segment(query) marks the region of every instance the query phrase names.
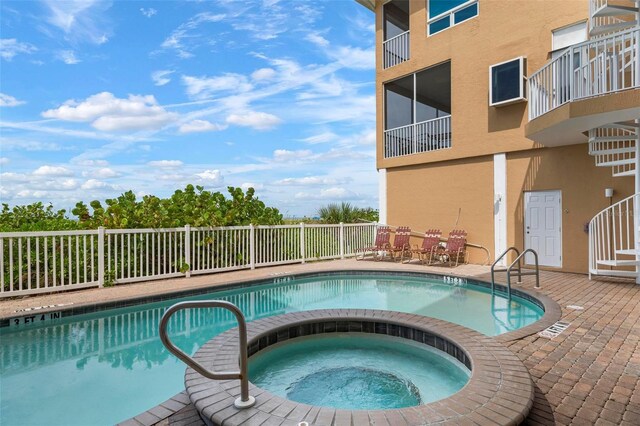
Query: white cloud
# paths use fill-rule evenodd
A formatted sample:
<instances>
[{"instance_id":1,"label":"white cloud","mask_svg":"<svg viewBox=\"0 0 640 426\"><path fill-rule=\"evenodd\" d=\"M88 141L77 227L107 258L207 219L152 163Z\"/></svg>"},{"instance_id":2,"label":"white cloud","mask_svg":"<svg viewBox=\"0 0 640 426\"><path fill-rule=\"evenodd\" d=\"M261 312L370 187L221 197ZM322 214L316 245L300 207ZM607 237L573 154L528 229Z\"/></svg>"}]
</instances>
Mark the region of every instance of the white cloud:
<instances>
[{"instance_id":1,"label":"white cloud","mask_svg":"<svg viewBox=\"0 0 640 426\"><path fill-rule=\"evenodd\" d=\"M95 170L91 170L85 171L81 174L85 177L89 177L90 176L96 178L100 178L104 179L117 177L121 175L109 167L105 167Z\"/></svg>"},{"instance_id":2,"label":"white cloud","mask_svg":"<svg viewBox=\"0 0 640 426\"><path fill-rule=\"evenodd\" d=\"M330 132L325 132L299 140L308 144L317 144L329 142L336 140L339 136L334 133L329 131Z\"/></svg>"},{"instance_id":3,"label":"white cloud","mask_svg":"<svg viewBox=\"0 0 640 426\"><path fill-rule=\"evenodd\" d=\"M333 48L328 52L332 58L339 62L342 65L347 68L362 70L371 70L375 69L375 47L364 49L358 47L342 46L341 47Z\"/></svg>"},{"instance_id":4,"label":"white cloud","mask_svg":"<svg viewBox=\"0 0 640 426\"><path fill-rule=\"evenodd\" d=\"M68 65L72 65L77 64L82 61L81 60L77 58L75 52L71 50L62 50L57 53L56 57L63 62Z\"/></svg>"},{"instance_id":5,"label":"white cloud","mask_svg":"<svg viewBox=\"0 0 640 426\"><path fill-rule=\"evenodd\" d=\"M264 189L264 185L260 183L247 182L240 184L240 188L241 188L245 191L249 189L249 188L253 188L256 190L260 190Z\"/></svg>"},{"instance_id":6,"label":"white cloud","mask_svg":"<svg viewBox=\"0 0 640 426\"><path fill-rule=\"evenodd\" d=\"M298 199L323 200L341 200L358 198L358 195L352 191L346 189L341 187L332 187L327 189L323 189L318 192L309 193L305 192L300 192L295 194L294 198Z\"/></svg>"},{"instance_id":7,"label":"white cloud","mask_svg":"<svg viewBox=\"0 0 640 426\"><path fill-rule=\"evenodd\" d=\"M77 164L84 166L106 166L109 164L108 161L104 160L98 160L87 159L83 160L78 160L73 162Z\"/></svg>"},{"instance_id":8,"label":"white cloud","mask_svg":"<svg viewBox=\"0 0 640 426\"><path fill-rule=\"evenodd\" d=\"M352 179L348 178L339 178L341 179L318 176L306 176L308 177L296 178L286 178L275 182L276 185L304 186L309 186L332 185L346 183Z\"/></svg>"},{"instance_id":9,"label":"white cloud","mask_svg":"<svg viewBox=\"0 0 640 426\"><path fill-rule=\"evenodd\" d=\"M0 157L0 165L4 165L9 163L11 161L6 157Z\"/></svg>"},{"instance_id":10,"label":"white cloud","mask_svg":"<svg viewBox=\"0 0 640 426\"><path fill-rule=\"evenodd\" d=\"M262 68L255 71L251 74L252 79L258 81L270 80L276 77L277 73L274 69L270 68Z\"/></svg>"},{"instance_id":11,"label":"white cloud","mask_svg":"<svg viewBox=\"0 0 640 426\"><path fill-rule=\"evenodd\" d=\"M146 164L150 166L152 167L169 168L175 168L179 167L183 165L183 162L179 160L160 160L156 161L151 161Z\"/></svg>"},{"instance_id":12,"label":"white cloud","mask_svg":"<svg viewBox=\"0 0 640 426\"><path fill-rule=\"evenodd\" d=\"M310 33L305 36L306 40L321 47L328 47L329 45L329 41L322 36L316 33Z\"/></svg>"},{"instance_id":13,"label":"white cloud","mask_svg":"<svg viewBox=\"0 0 640 426\"><path fill-rule=\"evenodd\" d=\"M28 182L31 178L25 174L20 173L8 172L3 172L5 173L0 173L0 179L4 182Z\"/></svg>"},{"instance_id":14,"label":"white cloud","mask_svg":"<svg viewBox=\"0 0 640 426\"><path fill-rule=\"evenodd\" d=\"M8 61L12 60L16 55L21 53L30 54L38 50L36 47L28 43L23 42L19 42L14 38L10 39L0 39L0 57Z\"/></svg>"},{"instance_id":15,"label":"white cloud","mask_svg":"<svg viewBox=\"0 0 640 426\"><path fill-rule=\"evenodd\" d=\"M186 22L182 24L177 28L165 39L161 45L161 48L166 49L174 49L180 58L188 58L194 55L190 52L198 47L200 43L196 40L201 36L193 33L193 31L203 23L213 23L218 22L224 19L226 15L222 14L215 14L208 12L203 12L197 14ZM183 42L185 38L189 38L189 43L185 44Z\"/></svg>"},{"instance_id":16,"label":"white cloud","mask_svg":"<svg viewBox=\"0 0 640 426\"><path fill-rule=\"evenodd\" d=\"M224 178L219 170L206 170L200 173L197 173L196 176L200 177L204 181L214 186L220 186L224 182Z\"/></svg>"},{"instance_id":17,"label":"white cloud","mask_svg":"<svg viewBox=\"0 0 640 426\"><path fill-rule=\"evenodd\" d=\"M96 189L101 189L109 187L107 183L100 181L96 179L90 179L86 181L81 185L81 189L89 190Z\"/></svg>"},{"instance_id":18,"label":"white cloud","mask_svg":"<svg viewBox=\"0 0 640 426\"><path fill-rule=\"evenodd\" d=\"M158 104L154 96L131 95L126 99L117 98L109 92L102 92L91 96L81 102L73 100L68 100L61 106L55 109L51 109L43 112L42 116L46 118L55 118L67 121L92 122L92 126L98 130L107 131L136 130L156 130L177 119L177 114L168 112Z\"/></svg>"},{"instance_id":19,"label":"white cloud","mask_svg":"<svg viewBox=\"0 0 640 426\"><path fill-rule=\"evenodd\" d=\"M25 102L19 100L12 96L2 93L0 93L0 107L12 107L24 104Z\"/></svg>"},{"instance_id":20,"label":"white cloud","mask_svg":"<svg viewBox=\"0 0 640 426\"><path fill-rule=\"evenodd\" d=\"M207 132L212 131L218 131L223 130L227 128L227 126L209 122L210 121L204 120L193 120L183 124L179 128L179 132L182 133Z\"/></svg>"},{"instance_id":21,"label":"white cloud","mask_svg":"<svg viewBox=\"0 0 640 426\"><path fill-rule=\"evenodd\" d=\"M276 149L273 154L273 160L279 162L287 162L310 158L314 153L310 150L301 150L293 151L282 149Z\"/></svg>"},{"instance_id":22,"label":"white cloud","mask_svg":"<svg viewBox=\"0 0 640 426\"><path fill-rule=\"evenodd\" d=\"M73 172L69 169L61 166L54 166L44 165L35 170L32 174L36 176L73 176Z\"/></svg>"},{"instance_id":23,"label":"white cloud","mask_svg":"<svg viewBox=\"0 0 640 426\"><path fill-rule=\"evenodd\" d=\"M44 0L44 4L48 7L50 13L47 18L47 22L65 32L66 37L75 41L88 42L96 44L102 44L108 41L108 35L110 31L107 24L105 23L108 16L105 12L111 7L111 2L103 2L96 0Z\"/></svg>"},{"instance_id":24,"label":"white cloud","mask_svg":"<svg viewBox=\"0 0 640 426\"><path fill-rule=\"evenodd\" d=\"M175 72L172 70L157 70L159 71L154 71L151 75L151 77L153 81L156 86L163 86L169 83L171 80L168 76Z\"/></svg>"},{"instance_id":25,"label":"white cloud","mask_svg":"<svg viewBox=\"0 0 640 426\"><path fill-rule=\"evenodd\" d=\"M157 10L153 8L147 8L149 9L141 8L140 7L140 12L145 16L148 18L150 18L155 15L157 14Z\"/></svg>"},{"instance_id":26,"label":"white cloud","mask_svg":"<svg viewBox=\"0 0 640 426\"><path fill-rule=\"evenodd\" d=\"M72 190L77 188L78 186L78 182L74 179L62 179L64 180L56 181L49 181L46 186L61 190Z\"/></svg>"},{"instance_id":27,"label":"white cloud","mask_svg":"<svg viewBox=\"0 0 640 426\"><path fill-rule=\"evenodd\" d=\"M182 81L186 88L186 93L191 97L197 99L204 99L209 98L216 94L224 92L231 92L238 93L247 92L254 87L248 81L247 77L243 75L234 73L227 73L220 76L214 77L204 77L182 76Z\"/></svg>"},{"instance_id":28,"label":"white cloud","mask_svg":"<svg viewBox=\"0 0 640 426\"><path fill-rule=\"evenodd\" d=\"M241 114L232 114L227 117L226 122L230 124L247 127L250 127L257 130L270 130L282 122L277 116L262 112L249 111Z\"/></svg>"}]
</instances>

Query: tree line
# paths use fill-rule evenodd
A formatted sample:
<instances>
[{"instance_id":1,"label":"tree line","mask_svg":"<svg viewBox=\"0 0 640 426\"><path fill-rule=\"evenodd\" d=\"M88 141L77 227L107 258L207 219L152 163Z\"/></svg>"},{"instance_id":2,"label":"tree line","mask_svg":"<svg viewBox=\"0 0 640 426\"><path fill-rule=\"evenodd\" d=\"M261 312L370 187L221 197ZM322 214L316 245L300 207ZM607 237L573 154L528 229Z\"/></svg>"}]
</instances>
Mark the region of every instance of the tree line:
<instances>
[{"instance_id":1,"label":"tree line","mask_svg":"<svg viewBox=\"0 0 640 426\"><path fill-rule=\"evenodd\" d=\"M98 200L91 201L88 205L79 200L71 211L73 217L69 217L65 209L56 210L51 204L45 206L42 202L10 207L4 202L0 214L0 232L17 232L92 229L100 226L111 229L168 228L190 225L196 227L218 226L267 225L278 225L284 223L283 216L277 208L268 206L256 197L254 188L248 188L245 193L241 188L227 187L228 197L220 192L207 191L201 186L188 184L184 189L178 189L169 197L163 198L153 195L146 195L139 199L131 189L116 198L106 199L104 205ZM363 221L374 222L378 220L378 211L370 208L358 208L346 203L325 205L318 210L319 223L353 223Z\"/></svg>"}]
</instances>

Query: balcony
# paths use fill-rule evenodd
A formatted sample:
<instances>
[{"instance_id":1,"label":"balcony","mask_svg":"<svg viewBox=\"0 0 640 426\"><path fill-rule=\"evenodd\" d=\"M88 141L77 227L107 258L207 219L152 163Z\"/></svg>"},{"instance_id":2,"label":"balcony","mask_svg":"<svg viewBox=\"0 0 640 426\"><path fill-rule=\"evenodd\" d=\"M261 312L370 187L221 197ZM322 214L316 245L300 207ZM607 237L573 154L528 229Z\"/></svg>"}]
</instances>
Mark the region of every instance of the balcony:
<instances>
[{"instance_id":1,"label":"balcony","mask_svg":"<svg viewBox=\"0 0 640 426\"><path fill-rule=\"evenodd\" d=\"M382 63L384 70L404 62L410 59L410 48L409 41L410 37L409 24L409 0L394 0L385 4L383 11L384 16L383 21L384 38L383 45L383 54Z\"/></svg>"},{"instance_id":2,"label":"balcony","mask_svg":"<svg viewBox=\"0 0 640 426\"><path fill-rule=\"evenodd\" d=\"M559 56L532 75L529 79L529 119L534 120L542 115L571 101L593 97L628 89L640 87L639 55L640 43L640 28L607 37L580 43L569 48Z\"/></svg>"},{"instance_id":3,"label":"balcony","mask_svg":"<svg viewBox=\"0 0 640 426\"><path fill-rule=\"evenodd\" d=\"M391 158L427 152L449 148L451 147L451 115L417 123L384 131L384 158Z\"/></svg>"},{"instance_id":4,"label":"balcony","mask_svg":"<svg viewBox=\"0 0 640 426\"><path fill-rule=\"evenodd\" d=\"M582 133L591 128L615 121L624 121L636 118L640 112L638 104L638 92L634 90L640 88L640 28L633 29L573 45L539 70L530 76L528 84L529 104L529 123L526 130L527 136L531 139L549 146L582 142L586 139Z\"/></svg>"},{"instance_id":5,"label":"balcony","mask_svg":"<svg viewBox=\"0 0 640 426\"><path fill-rule=\"evenodd\" d=\"M383 155L385 159L434 151L451 147L451 65L449 61L386 83L384 87L384 124Z\"/></svg>"},{"instance_id":6,"label":"balcony","mask_svg":"<svg viewBox=\"0 0 640 426\"><path fill-rule=\"evenodd\" d=\"M410 59L409 38L410 32L407 31L385 41L383 42L383 66L385 69L397 65Z\"/></svg>"}]
</instances>

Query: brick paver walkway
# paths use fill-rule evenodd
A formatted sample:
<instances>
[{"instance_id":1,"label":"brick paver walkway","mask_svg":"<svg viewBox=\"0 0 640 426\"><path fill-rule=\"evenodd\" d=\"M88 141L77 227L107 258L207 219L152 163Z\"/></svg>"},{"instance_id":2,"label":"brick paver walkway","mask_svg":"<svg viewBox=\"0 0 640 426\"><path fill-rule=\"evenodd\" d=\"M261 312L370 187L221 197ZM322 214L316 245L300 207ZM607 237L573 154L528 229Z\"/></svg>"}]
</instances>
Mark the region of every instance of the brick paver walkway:
<instances>
[{"instance_id":1,"label":"brick paver walkway","mask_svg":"<svg viewBox=\"0 0 640 426\"><path fill-rule=\"evenodd\" d=\"M517 354L529 370L535 385L536 395L534 405L527 420L527 424L591 425L640 425L640 286L628 280L601 278L590 282L585 275L543 272L541 276L542 288L541 292L550 296L562 306L562 320L571 323L568 329L551 340L534 335L507 344L510 350ZM524 288L533 288L533 280L526 278ZM583 310L569 309L568 305L582 306Z\"/></svg>"}]
</instances>

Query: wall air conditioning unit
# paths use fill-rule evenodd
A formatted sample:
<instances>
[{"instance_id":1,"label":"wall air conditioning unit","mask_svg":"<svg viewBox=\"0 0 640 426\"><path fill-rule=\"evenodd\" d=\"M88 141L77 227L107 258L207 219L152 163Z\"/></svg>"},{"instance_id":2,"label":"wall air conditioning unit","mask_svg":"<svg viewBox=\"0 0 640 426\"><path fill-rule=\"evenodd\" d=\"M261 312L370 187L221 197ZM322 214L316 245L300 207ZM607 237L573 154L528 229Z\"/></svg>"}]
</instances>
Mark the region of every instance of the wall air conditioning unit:
<instances>
[{"instance_id":1,"label":"wall air conditioning unit","mask_svg":"<svg viewBox=\"0 0 640 426\"><path fill-rule=\"evenodd\" d=\"M489 66L489 105L493 107L499 107L521 102L527 102L526 93L526 58L521 56L517 58Z\"/></svg>"}]
</instances>

